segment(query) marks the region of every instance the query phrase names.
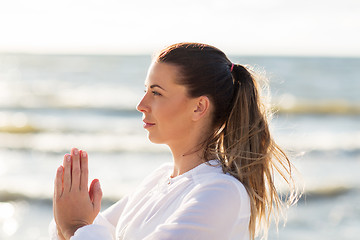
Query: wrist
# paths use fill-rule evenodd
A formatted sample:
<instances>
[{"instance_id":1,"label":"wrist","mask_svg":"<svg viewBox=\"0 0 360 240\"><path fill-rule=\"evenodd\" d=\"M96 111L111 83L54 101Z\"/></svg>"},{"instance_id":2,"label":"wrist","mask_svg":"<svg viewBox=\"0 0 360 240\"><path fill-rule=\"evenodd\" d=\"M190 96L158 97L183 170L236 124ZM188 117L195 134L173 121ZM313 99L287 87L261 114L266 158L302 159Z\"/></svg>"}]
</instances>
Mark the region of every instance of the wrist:
<instances>
[{"instance_id":1,"label":"wrist","mask_svg":"<svg viewBox=\"0 0 360 240\"><path fill-rule=\"evenodd\" d=\"M65 238L61 230L57 224L57 234L59 239L61 240L65 240Z\"/></svg>"},{"instance_id":2,"label":"wrist","mask_svg":"<svg viewBox=\"0 0 360 240\"><path fill-rule=\"evenodd\" d=\"M63 231L63 235L66 240L69 240L73 235L74 237L75 232L80 228L89 225L87 224L77 224L79 225L72 226L68 228L64 233Z\"/></svg>"}]
</instances>

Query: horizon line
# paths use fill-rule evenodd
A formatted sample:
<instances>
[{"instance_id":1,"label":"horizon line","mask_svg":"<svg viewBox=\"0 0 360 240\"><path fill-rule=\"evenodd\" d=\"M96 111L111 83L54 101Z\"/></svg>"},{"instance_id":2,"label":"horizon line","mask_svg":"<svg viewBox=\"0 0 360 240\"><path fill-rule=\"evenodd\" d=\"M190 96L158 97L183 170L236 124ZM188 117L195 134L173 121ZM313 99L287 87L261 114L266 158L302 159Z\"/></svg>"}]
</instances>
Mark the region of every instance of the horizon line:
<instances>
[{"instance_id":1,"label":"horizon line","mask_svg":"<svg viewBox=\"0 0 360 240\"><path fill-rule=\"evenodd\" d=\"M0 55L35 55L52 56L50 55L57 56L151 56L157 51L151 52L145 52L147 51L139 52L130 52L112 51L114 52L106 51L100 51L96 52L92 51L4 51L0 49ZM353 55L347 54L322 54L316 53L312 54L306 53L299 54L299 53L255 53L249 53L251 52L243 53L231 52L226 54L227 56L232 57L244 56L245 57L299 57L299 58L303 57L326 58L360 58L360 55L354 54Z\"/></svg>"}]
</instances>

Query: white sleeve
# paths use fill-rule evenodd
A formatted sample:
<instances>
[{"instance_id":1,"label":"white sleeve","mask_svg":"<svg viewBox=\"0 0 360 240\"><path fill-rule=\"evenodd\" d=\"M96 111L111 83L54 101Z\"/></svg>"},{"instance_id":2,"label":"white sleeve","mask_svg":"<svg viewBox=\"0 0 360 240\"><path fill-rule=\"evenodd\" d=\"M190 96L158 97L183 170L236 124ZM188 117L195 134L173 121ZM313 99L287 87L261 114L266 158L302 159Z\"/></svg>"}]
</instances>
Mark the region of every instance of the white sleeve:
<instances>
[{"instance_id":1,"label":"white sleeve","mask_svg":"<svg viewBox=\"0 0 360 240\"><path fill-rule=\"evenodd\" d=\"M100 239L105 240L111 240L115 239L115 226L110 223L102 214L98 214L93 223L93 224L85 226L80 228L75 232L74 236L69 239L73 240L96 240ZM52 220L49 226L49 230L50 238L52 240L59 240L59 238L57 232L56 224L54 220Z\"/></svg>"},{"instance_id":2,"label":"white sleeve","mask_svg":"<svg viewBox=\"0 0 360 240\"><path fill-rule=\"evenodd\" d=\"M114 240L115 238L115 226L113 225L106 219L100 214L99 214L94 221L94 223L90 225L85 226L78 229L70 239L71 240L100 240L98 239L105 240Z\"/></svg>"},{"instance_id":3,"label":"white sleeve","mask_svg":"<svg viewBox=\"0 0 360 240\"><path fill-rule=\"evenodd\" d=\"M102 216L110 223L114 226L116 227L116 226L121 215L128 201L129 197L130 196L126 196L102 212Z\"/></svg>"},{"instance_id":4,"label":"white sleeve","mask_svg":"<svg viewBox=\"0 0 360 240\"><path fill-rule=\"evenodd\" d=\"M250 208L248 197L246 190L240 190L236 184L228 181L220 182L204 186L196 187L189 195L185 197L183 203L164 224L159 225L154 232L148 236L143 240L159 240L196 239L200 240L205 239L233 239L235 235L239 239L248 239L249 210Z\"/></svg>"},{"instance_id":5,"label":"white sleeve","mask_svg":"<svg viewBox=\"0 0 360 240\"><path fill-rule=\"evenodd\" d=\"M57 233L57 229L56 224L54 219L53 218L51 222L50 222L48 231L49 231L50 240L59 240Z\"/></svg>"}]
</instances>

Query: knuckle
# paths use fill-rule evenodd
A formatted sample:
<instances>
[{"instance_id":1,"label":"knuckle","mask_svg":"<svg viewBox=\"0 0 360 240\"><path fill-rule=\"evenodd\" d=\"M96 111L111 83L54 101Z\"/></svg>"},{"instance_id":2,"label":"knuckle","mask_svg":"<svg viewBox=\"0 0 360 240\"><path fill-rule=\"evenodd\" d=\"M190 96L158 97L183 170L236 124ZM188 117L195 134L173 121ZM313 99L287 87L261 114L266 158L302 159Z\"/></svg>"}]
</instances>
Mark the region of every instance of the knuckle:
<instances>
[{"instance_id":1,"label":"knuckle","mask_svg":"<svg viewBox=\"0 0 360 240\"><path fill-rule=\"evenodd\" d=\"M81 171L80 170L79 168L73 168L73 169L72 173L76 175L79 175Z\"/></svg>"},{"instance_id":2,"label":"knuckle","mask_svg":"<svg viewBox=\"0 0 360 240\"><path fill-rule=\"evenodd\" d=\"M81 174L86 175L88 174L88 169L84 168L81 168Z\"/></svg>"}]
</instances>

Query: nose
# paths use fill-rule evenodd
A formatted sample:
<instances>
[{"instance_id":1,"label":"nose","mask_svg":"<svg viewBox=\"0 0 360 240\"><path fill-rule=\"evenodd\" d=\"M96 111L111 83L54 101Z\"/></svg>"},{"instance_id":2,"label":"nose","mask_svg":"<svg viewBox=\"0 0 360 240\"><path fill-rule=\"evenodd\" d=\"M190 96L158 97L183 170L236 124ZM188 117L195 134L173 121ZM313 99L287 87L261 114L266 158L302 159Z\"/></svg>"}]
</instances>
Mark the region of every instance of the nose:
<instances>
[{"instance_id":1,"label":"nose","mask_svg":"<svg viewBox=\"0 0 360 240\"><path fill-rule=\"evenodd\" d=\"M149 108L147 102L146 104L146 99L147 93L145 93L145 94L138 104L137 103L136 109L140 112L148 112Z\"/></svg>"}]
</instances>

